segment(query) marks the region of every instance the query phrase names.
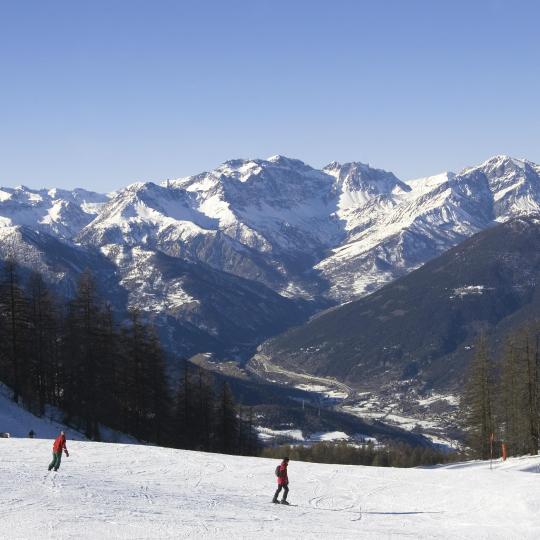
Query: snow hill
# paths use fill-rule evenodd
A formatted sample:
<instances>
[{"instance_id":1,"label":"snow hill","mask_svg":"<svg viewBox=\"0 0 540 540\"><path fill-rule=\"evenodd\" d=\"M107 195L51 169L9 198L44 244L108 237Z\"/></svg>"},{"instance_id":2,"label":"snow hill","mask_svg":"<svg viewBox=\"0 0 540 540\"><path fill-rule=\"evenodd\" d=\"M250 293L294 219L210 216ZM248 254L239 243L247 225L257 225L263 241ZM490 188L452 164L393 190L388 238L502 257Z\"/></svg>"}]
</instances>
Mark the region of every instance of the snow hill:
<instances>
[{"instance_id":1,"label":"snow hill","mask_svg":"<svg viewBox=\"0 0 540 540\"><path fill-rule=\"evenodd\" d=\"M68 441L70 457L63 459L59 473L46 473L51 447L51 440L0 439L0 535L11 540L44 539L106 539L252 538L331 539L386 538L536 539L540 528L540 457L511 459L505 464L496 462L491 472L487 462L472 462L431 469L399 469L311 464L291 462L289 469L291 508L270 503L275 486L275 460L229 456L142 446Z\"/></svg>"}]
</instances>

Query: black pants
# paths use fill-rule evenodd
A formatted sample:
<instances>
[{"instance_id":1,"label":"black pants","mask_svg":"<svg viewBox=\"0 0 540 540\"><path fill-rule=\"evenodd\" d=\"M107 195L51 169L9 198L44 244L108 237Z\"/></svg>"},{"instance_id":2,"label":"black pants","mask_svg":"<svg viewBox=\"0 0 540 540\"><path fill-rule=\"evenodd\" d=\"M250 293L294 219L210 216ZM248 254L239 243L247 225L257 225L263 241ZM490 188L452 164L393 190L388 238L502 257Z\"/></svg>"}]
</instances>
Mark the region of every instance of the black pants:
<instances>
[{"instance_id":1,"label":"black pants","mask_svg":"<svg viewBox=\"0 0 540 540\"><path fill-rule=\"evenodd\" d=\"M277 501L279 493L280 493L283 488L284 491L282 499L284 501L286 501L287 497L289 491L288 484L284 484L286 485L278 485L278 487L275 493L273 501Z\"/></svg>"}]
</instances>

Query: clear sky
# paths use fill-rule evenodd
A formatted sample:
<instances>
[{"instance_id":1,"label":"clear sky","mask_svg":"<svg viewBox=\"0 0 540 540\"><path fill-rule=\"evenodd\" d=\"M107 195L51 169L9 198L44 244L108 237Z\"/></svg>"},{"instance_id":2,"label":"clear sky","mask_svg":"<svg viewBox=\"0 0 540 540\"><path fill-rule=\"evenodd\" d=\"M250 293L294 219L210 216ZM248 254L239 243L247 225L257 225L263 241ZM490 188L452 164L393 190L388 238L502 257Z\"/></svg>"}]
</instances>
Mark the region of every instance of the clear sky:
<instances>
[{"instance_id":1,"label":"clear sky","mask_svg":"<svg viewBox=\"0 0 540 540\"><path fill-rule=\"evenodd\" d=\"M0 185L80 187L105 191L136 181L172 178L209 170L227 159L285 154L319 167L329 162L358 160L393 171L403 179L463 168L500 152L540 162L540 2L520 0L174 0L0 1Z\"/></svg>"}]
</instances>

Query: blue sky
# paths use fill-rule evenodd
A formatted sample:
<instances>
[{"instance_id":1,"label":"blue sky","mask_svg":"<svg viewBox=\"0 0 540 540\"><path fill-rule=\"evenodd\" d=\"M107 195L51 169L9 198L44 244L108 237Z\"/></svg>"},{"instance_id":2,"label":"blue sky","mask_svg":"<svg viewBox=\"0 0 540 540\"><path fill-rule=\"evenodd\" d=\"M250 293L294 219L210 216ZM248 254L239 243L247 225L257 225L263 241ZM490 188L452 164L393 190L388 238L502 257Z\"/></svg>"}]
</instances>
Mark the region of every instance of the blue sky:
<instances>
[{"instance_id":1,"label":"blue sky","mask_svg":"<svg viewBox=\"0 0 540 540\"><path fill-rule=\"evenodd\" d=\"M301 159L316 167L330 162L358 160L393 171L403 179L461 168L502 152L540 162L540 41L538 37L540 2L513 0L440 1L426 0L296 0L183 0L24 1L0 2L0 185L83 187L105 191L139 180L158 180L198 173L235 157L266 157L278 153Z\"/></svg>"}]
</instances>

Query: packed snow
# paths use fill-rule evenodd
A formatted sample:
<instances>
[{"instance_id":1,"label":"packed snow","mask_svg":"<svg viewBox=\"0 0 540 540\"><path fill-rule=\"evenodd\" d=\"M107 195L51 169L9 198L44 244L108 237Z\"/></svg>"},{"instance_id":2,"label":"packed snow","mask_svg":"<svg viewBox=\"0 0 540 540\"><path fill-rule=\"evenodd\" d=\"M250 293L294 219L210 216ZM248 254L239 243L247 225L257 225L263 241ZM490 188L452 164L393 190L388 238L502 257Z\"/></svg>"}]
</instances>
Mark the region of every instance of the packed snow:
<instances>
[{"instance_id":1,"label":"packed snow","mask_svg":"<svg viewBox=\"0 0 540 540\"><path fill-rule=\"evenodd\" d=\"M540 458L532 457L496 462L492 471L487 462L465 463L430 469L400 469L290 462L290 507L270 503L276 484L274 472L277 460L219 455L144 446L67 441L70 458L63 458L59 473L47 472L52 440L0 439L0 506L1 528L6 537L13 540L42 539L146 539L213 538L370 539L391 538L536 539L540 528Z\"/></svg>"}]
</instances>

